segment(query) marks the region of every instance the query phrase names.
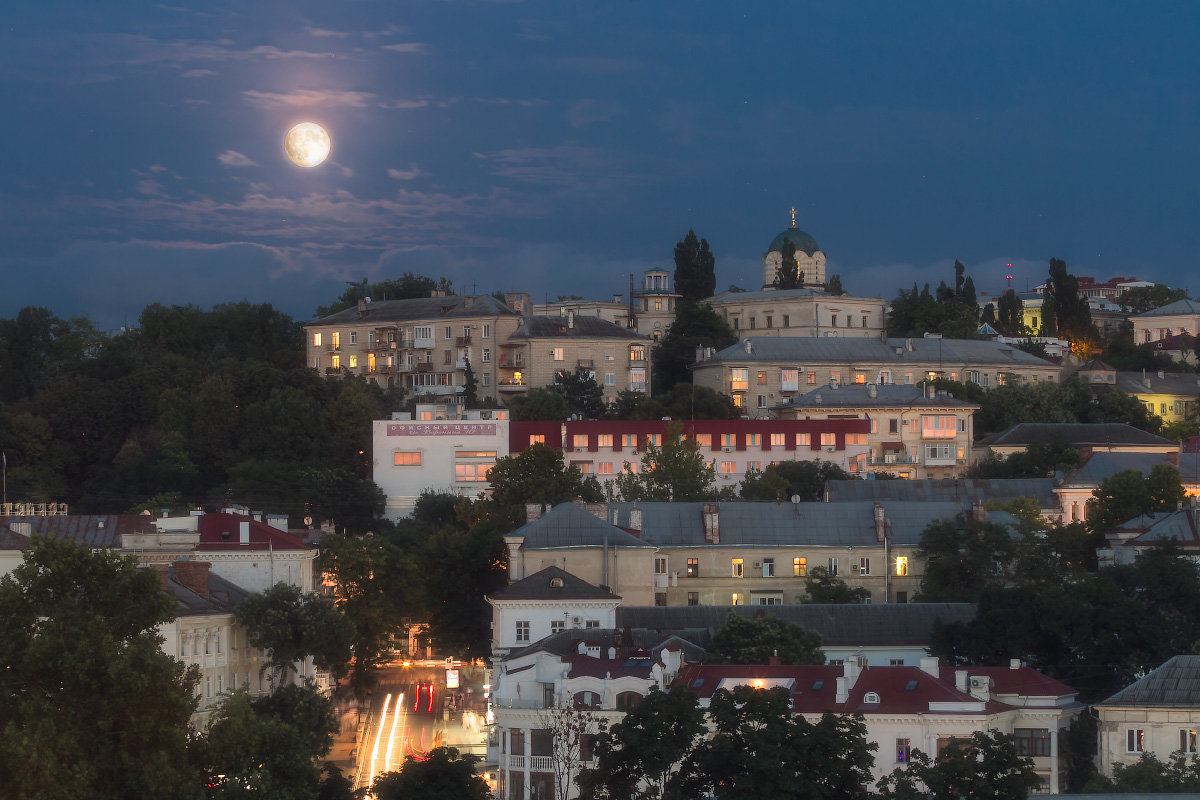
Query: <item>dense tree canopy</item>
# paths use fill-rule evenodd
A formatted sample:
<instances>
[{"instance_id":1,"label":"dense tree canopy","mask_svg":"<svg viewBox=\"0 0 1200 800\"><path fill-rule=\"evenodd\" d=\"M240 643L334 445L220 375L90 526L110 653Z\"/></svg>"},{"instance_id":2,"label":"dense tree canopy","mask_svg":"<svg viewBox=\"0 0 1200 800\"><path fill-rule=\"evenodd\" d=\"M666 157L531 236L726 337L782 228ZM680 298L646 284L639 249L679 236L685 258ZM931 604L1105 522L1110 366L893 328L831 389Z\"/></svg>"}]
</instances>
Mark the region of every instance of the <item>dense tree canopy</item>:
<instances>
[{"instance_id":1,"label":"dense tree canopy","mask_svg":"<svg viewBox=\"0 0 1200 800\"><path fill-rule=\"evenodd\" d=\"M424 276L407 272L399 278L370 283L365 277L361 282L347 282L347 288L340 296L328 305L317 308L315 314L317 318L328 316L344 309L354 307L359 300L370 298L372 302L390 300L432 297L435 290L448 294L454 294L451 281L443 277L437 280Z\"/></svg>"},{"instance_id":2,"label":"dense tree canopy","mask_svg":"<svg viewBox=\"0 0 1200 800\"><path fill-rule=\"evenodd\" d=\"M312 655L316 668L329 671L336 679L345 675L351 656L351 650L354 639L354 627L330 599L314 593L304 593L292 584L278 583L259 594L252 594L239 605L235 613L238 622L246 627L249 645L266 650L268 659L264 669L270 668L281 680L296 672L296 664Z\"/></svg>"},{"instance_id":3,"label":"dense tree canopy","mask_svg":"<svg viewBox=\"0 0 1200 800\"><path fill-rule=\"evenodd\" d=\"M731 611L721 629L714 638L707 662L722 664L767 664L774 658L779 658L779 663L791 665L819 665L825 663L825 657L822 651L820 634L810 630L774 617L750 618L743 617Z\"/></svg>"},{"instance_id":4,"label":"dense tree canopy","mask_svg":"<svg viewBox=\"0 0 1200 800\"><path fill-rule=\"evenodd\" d=\"M1088 527L1101 536L1113 527L1146 513L1174 510L1187 496L1178 467L1168 464L1157 464L1146 477L1136 470L1124 470L1104 479L1088 501L1087 512Z\"/></svg>"},{"instance_id":5,"label":"dense tree canopy","mask_svg":"<svg viewBox=\"0 0 1200 800\"><path fill-rule=\"evenodd\" d=\"M674 284L677 292L682 295L683 300L697 302L707 299L715 293L715 260L706 239L698 238L693 230L689 230L687 235L675 245L674 252L675 269L674 274Z\"/></svg>"},{"instance_id":6,"label":"dense tree canopy","mask_svg":"<svg viewBox=\"0 0 1200 800\"><path fill-rule=\"evenodd\" d=\"M939 333L949 338L981 338L978 332L980 312L972 279L965 276L965 267L957 260L954 265L956 282L952 288L943 281L936 290L936 294L930 292L928 283L919 292L916 283L910 290L902 290L891 302L887 322L887 335L897 337L919 337L927 333Z\"/></svg>"},{"instance_id":7,"label":"dense tree canopy","mask_svg":"<svg viewBox=\"0 0 1200 800\"><path fill-rule=\"evenodd\" d=\"M526 503L539 503L553 505L579 498L594 502L603 499L603 493L596 479L591 476L584 476L575 465L566 463L562 451L542 444L536 444L519 453L498 459L488 476L492 487L491 502L500 511L508 515L513 523L521 523Z\"/></svg>"},{"instance_id":8,"label":"dense tree canopy","mask_svg":"<svg viewBox=\"0 0 1200 800\"><path fill-rule=\"evenodd\" d=\"M399 771L385 773L375 778L372 789L375 800L487 800L491 795L487 785L481 776L476 774L476 763L480 760L478 756L460 753L454 747L439 747L432 749L425 760L418 760L408 757Z\"/></svg>"},{"instance_id":9,"label":"dense tree canopy","mask_svg":"<svg viewBox=\"0 0 1200 800\"><path fill-rule=\"evenodd\" d=\"M785 461L769 465L763 471L749 470L742 482L740 490L742 499L749 501L783 502L797 495L802 502L823 502L825 485L828 480L848 480L853 476L832 462L818 461Z\"/></svg>"},{"instance_id":10,"label":"dense tree canopy","mask_svg":"<svg viewBox=\"0 0 1200 800\"><path fill-rule=\"evenodd\" d=\"M974 800L1025 800L1040 783L1032 759L1018 755L1012 736L996 731L976 731L967 739L954 739L932 760L918 748L912 749L907 767L897 769L880 780L878 797L882 800L960 800L965 797Z\"/></svg>"},{"instance_id":11,"label":"dense tree canopy","mask_svg":"<svg viewBox=\"0 0 1200 800\"><path fill-rule=\"evenodd\" d=\"M1156 284L1149 287L1137 287L1126 290L1118 297L1118 301L1124 310L1131 314L1140 314L1169 304L1187 298L1187 292L1183 289L1174 289L1164 284Z\"/></svg>"},{"instance_id":12,"label":"dense tree canopy","mask_svg":"<svg viewBox=\"0 0 1200 800\"><path fill-rule=\"evenodd\" d=\"M863 604L870 598L870 590L864 587L852 588L825 567L814 567L808 571L805 581L806 594L802 602L808 604Z\"/></svg>"},{"instance_id":13,"label":"dense tree canopy","mask_svg":"<svg viewBox=\"0 0 1200 800\"><path fill-rule=\"evenodd\" d=\"M716 485L716 470L706 459L693 439L681 436L680 423L671 423L661 445L648 444L638 464L631 464L635 471L622 472L615 481L615 494L625 501L673 502L698 502L718 499L723 493Z\"/></svg>"},{"instance_id":14,"label":"dense tree canopy","mask_svg":"<svg viewBox=\"0 0 1200 800\"><path fill-rule=\"evenodd\" d=\"M697 348L708 347L718 351L737 342L737 336L707 302L682 299L677 305L675 318L664 335L652 350L652 386L654 395L666 393L679 383L692 383L692 377L688 366L695 362Z\"/></svg>"}]
</instances>

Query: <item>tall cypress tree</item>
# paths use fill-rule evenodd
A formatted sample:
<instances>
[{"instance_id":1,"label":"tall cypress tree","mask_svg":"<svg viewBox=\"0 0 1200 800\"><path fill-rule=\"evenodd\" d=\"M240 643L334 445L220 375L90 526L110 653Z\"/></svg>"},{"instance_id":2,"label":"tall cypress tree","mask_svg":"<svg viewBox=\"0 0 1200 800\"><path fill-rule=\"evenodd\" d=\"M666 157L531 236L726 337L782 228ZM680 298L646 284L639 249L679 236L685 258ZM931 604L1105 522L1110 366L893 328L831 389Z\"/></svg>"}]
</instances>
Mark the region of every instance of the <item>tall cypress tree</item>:
<instances>
[{"instance_id":1,"label":"tall cypress tree","mask_svg":"<svg viewBox=\"0 0 1200 800\"><path fill-rule=\"evenodd\" d=\"M674 247L675 268L674 278L676 289L685 300L700 301L712 296L716 290L715 261L706 239L697 238L693 230L689 230L687 236Z\"/></svg>"}]
</instances>

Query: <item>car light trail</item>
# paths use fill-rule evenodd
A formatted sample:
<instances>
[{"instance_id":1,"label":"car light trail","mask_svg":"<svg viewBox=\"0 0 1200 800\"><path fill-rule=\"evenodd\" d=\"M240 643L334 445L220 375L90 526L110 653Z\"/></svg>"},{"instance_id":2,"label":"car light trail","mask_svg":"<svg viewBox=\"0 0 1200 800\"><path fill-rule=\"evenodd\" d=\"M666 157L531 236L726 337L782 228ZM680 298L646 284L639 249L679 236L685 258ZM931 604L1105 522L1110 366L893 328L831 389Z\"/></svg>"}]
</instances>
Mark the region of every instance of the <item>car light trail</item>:
<instances>
[{"instance_id":1,"label":"car light trail","mask_svg":"<svg viewBox=\"0 0 1200 800\"><path fill-rule=\"evenodd\" d=\"M398 696L393 715L393 719L388 738L388 743L384 763L383 772L391 771L392 767L392 757L396 733L399 726L400 718L400 711L405 698L402 693Z\"/></svg>"},{"instance_id":2,"label":"car light trail","mask_svg":"<svg viewBox=\"0 0 1200 800\"><path fill-rule=\"evenodd\" d=\"M368 782L368 790L373 785L373 781L376 773L376 763L383 729L386 723L388 710L392 697L390 692L385 699L371 754Z\"/></svg>"}]
</instances>

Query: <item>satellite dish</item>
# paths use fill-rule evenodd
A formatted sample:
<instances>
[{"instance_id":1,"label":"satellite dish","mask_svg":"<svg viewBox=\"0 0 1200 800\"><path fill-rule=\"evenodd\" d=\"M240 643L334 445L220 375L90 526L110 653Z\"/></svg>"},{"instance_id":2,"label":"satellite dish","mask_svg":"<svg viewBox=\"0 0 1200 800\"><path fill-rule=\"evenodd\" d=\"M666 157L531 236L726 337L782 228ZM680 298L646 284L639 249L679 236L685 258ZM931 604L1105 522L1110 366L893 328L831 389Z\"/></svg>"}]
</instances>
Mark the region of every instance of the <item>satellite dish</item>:
<instances>
[{"instance_id":1,"label":"satellite dish","mask_svg":"<svg viewBox=\"0 0 1200 800\"><path fill-rule=\"evenodd\" d=\"M793 494L790 499L793 504L799 504L801 501L801 497L797 494Z\"/></svg>"},{"instance_id":2,"label":"satellite dish","mask_svg":"<svg viewBox=\"0 0 1200 800\"><path fill-rule=\"evenodd\" d=\"M313 523L313 518L310 516L306 516L303 520L304 526L311 526Z\"/></svg>"}]
</instances>

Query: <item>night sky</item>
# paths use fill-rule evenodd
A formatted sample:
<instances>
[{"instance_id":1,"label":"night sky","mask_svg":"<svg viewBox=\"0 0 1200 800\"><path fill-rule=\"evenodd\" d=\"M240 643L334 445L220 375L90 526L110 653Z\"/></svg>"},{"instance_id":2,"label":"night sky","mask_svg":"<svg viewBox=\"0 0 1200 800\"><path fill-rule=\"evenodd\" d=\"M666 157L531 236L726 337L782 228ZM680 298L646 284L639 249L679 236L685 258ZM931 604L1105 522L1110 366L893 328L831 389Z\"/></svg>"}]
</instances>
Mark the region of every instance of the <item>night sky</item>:
<instances>
[{"instance_id":1,"label":"night sky","mask_svg":"<svg viewBox=\"0 0 1200 800\"><path fill-rule=\"evenodd\" d=\"M1049 257L1062 257L1076 275L1134 275L1199 291L1200 3L982 3L486 2L366 0L359 2L16 2L0 21L0 275L0 317L39 304L62 316L84 312L103 328L134 322L144 305L268 301L303 321L353 280L394 278L407 271L451 279L459 292L527 289L537 301L573 293L602 299L627 290L629 273L672 264L672 247L693 227L716 255L718 286L759 287L761 253L797 209L798 226L814 236L851 293L888 297L914 282L952 279L951 262L961 259L981 292L1002 290L1008 262L1020 290L1041 280ZM305 119L325 125L334 141L330 160L313 170L293 166L281 149L286 129Z\"/></svg>"}]
</instances>

